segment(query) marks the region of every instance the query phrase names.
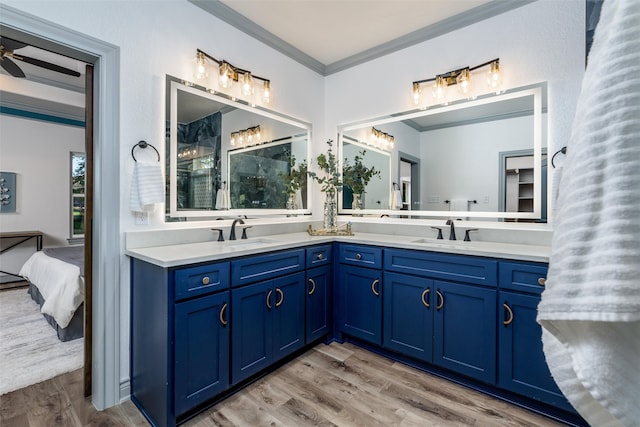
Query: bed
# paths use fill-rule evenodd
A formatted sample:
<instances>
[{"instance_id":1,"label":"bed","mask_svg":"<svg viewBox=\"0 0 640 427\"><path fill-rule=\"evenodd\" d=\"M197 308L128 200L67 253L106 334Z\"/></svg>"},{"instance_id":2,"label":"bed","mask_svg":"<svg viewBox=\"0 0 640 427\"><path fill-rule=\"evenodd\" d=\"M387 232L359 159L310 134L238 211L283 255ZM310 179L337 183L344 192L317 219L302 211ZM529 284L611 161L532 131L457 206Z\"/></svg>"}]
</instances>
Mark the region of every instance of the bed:
<instances>
[{"instance_id":1,"label":"bed","mask_svg":"<svg viewBox=\"0 0 640 427\"><path fill-rule=\"evenodd\" d=\"M25 263L19 273L23 277L29 282L28 292L33 300L40 305L42 314L49 324L56 330L58 338L62 341L67 341L83 337L84 322L84 246L68 246L70 247L46 248L33 254Z\"/></svg>"}]
</instances>

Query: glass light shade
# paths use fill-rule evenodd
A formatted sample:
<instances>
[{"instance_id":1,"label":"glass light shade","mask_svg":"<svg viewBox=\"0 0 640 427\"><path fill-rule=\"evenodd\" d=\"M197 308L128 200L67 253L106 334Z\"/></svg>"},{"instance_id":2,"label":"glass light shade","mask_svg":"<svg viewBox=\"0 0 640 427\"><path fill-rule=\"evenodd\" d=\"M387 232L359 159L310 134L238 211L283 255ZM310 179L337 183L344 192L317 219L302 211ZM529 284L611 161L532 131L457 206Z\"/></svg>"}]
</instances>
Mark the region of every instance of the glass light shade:
<instances>
[{"instance_id":1,"label":"glass light shade","mask_svg":"<svg viewBox=\"0 0 640 427\"><path fill-rule=\"evenodd\" d=\"M238 142L239 135L238 132L232 132L230 138L230 145L235 147Z\"/></svg>"},{"instance_id":2,"label":"glass light shade","mask_svg":"<svg viewBox=\"0 0 640 427\"><path fill-rule=\"evenodd\" d=\"M251 96L253 93L252 77L250 72L248 72L243 75L242 91L243 95L247 96Z\"/></svg>"},{"instance_id":3,"label":"glass light shade","mask_svg":"<svg viewBox=\"0 0 640 427\"><path fill-rule=\"evenodd\" d=\"M421 88L419 83L413 83L412 93L413 101L415 105L419 105L421 100Z\"/></svg>"},{"instance_id":4,"label":"glass light shade","mask_svg":"<svg viewBox=\"0 0 640 427\"><path fill-rule=\"evenodd\" d=\"M255 135L257 142L260 142L261 140L261 130L260 126L257 126L255 129Z\"/></svg>"},{"instance_id":5,"label":"glass light shade","mask_svg":"<svg viewBox=\"0 0 640 427\"><path fill-rule=\"evenodd\" d=\"M459 93L466 95L470 95L471 91L471 77L470 72L468 68L462 70L456 78L456 85L457 83Z\"/></svg>"},{"instance_id":6,"label":"glass light shade","mask_svg":"<svg viewBox=\"0 0 640 427\"><path fill-rule=\"evenodd\" d=\"M435 82L433 86L433 97L438 100L443 100L446 96L446 94L447 82L445 78L441 76L437 76Z\"/></svg>"},{"instance_id":7,"label":"glass light shade","mask_svg":"<svg viewBox=\"0 0 640 427\"><path fill-rule=\"evenodd\" d=\"M271 99L270 92L270 81L266 80L268 81L264 81L262 98L263 102L267 104L270 103Z\"/></svg>"},{"instance_id":8,"label":"glass light shade","mask_svg":"<svg viewBox=\"0 0 640 427\"><path fill-rule=\"evenodd\" d=\"M232 86L233 82L233 71L227 62L222 62L219 68L219 85L224 89L228 89Z\"/></svg>"},{"instance_id":9,"label":"glass light shade","mask_svg":"<svg viewBox=\"0 0 640 427\"><path fill-rule=\"evenodd\" d=\"M194 72L194 76L196 80L202 80L208 77L208 69L205 56L202 52L197 52L197 53L194 59L195 67Z\"/></svg>"},{"instance_id":10,"label":"glass light shade","mask_svg":"<svg viewBox=\"0 0 640 427\"><path fill-rule=\"evenodd\" d=\"M498 60L491 63L490 69L487 74L487 82L490 88L498 94L501 92L502 79L500 67Z\"/></svg>"}]
</instances>

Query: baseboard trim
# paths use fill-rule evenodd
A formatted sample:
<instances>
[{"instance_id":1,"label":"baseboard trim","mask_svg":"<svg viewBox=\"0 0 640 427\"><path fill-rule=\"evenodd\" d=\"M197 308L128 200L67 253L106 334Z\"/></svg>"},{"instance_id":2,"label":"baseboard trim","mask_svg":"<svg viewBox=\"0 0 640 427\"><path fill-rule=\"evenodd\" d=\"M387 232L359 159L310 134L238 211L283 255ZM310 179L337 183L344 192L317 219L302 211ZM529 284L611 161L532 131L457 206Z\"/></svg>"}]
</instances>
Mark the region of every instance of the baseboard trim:
<instances>
[{"instance_id":1,"label":"baseboard trim","mask_svg":"<svg viewBox=\"0 0 640 427\"><path fill-rule=\"evenodd\" d=\"M119 387L119 403L121 403L125 402L130 399L131 390L130 385L130 380L131 379L127 378L125 379L121 379Z\"/></svg>"}]
</instances>

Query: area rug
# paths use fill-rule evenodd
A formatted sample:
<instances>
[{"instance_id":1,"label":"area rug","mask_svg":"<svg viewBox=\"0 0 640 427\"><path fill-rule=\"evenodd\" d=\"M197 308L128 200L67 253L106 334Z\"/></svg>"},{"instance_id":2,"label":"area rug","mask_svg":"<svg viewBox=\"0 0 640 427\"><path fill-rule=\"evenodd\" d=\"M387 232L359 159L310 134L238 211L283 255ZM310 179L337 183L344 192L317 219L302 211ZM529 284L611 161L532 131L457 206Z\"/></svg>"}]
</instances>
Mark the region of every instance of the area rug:
<instances>
[{"instance_id":1,"label":"area rug","mask_svg":"<svg viewBox=\"0 0 640 427\"><path fill-rule=\"evenodd\" d=\"M30 297L26 288L0 291L0 395L52 378L56 376L83 367L84 347L84 338L64 342L59 341L54 330L46 321L40 312L39 307Z\"/></svg>"}]
</instances>

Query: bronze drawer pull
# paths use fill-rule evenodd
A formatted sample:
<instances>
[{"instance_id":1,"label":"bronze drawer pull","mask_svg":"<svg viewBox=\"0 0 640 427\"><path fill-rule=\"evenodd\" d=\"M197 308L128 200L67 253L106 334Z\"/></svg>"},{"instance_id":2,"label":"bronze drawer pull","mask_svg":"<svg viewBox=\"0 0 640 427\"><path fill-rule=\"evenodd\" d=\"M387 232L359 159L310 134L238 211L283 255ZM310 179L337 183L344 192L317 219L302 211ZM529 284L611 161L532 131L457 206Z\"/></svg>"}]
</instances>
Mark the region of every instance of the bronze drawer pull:
<instances>
[{"instance_id":1,"label":"bronze drawer pull","mask_svg":"<svg viewBox=\"0 0 640 427\"><path fill-rule=\"evenodd\" d=\"M439 310L443 307L444 303L444 298L440 291L438 290L436 290L436 295L437 293L438 300L437 304L436 309Z\"/></svg>"},{"instance_id":2,"label":"bronze drawer pull","mask_svg":"<svg viewBox=\"0 0 640 427\"><path fill-rule=\"evenodd\" d=\"M314 280L310 278L309 277L308 282L311 286L311 287L308 292L308 295L313 295L316 289L316 285Z\"/></svg>"},{"instance_id":3,"label":"bronze drawer pull","mask_svg":"<svg viewBox=\"0 0 640 427\"><path fill-rule=\"evenodd\" d=\"M355 255L356 260L360 260L362 259L362 255L359 253Z\"/></svg>"},{"instance_id":4,"label":"bronze drawer pull","mask_svg":"<svg viewBox=\"0 0 640 427\"><path fill-rule=\"evenodd\" d=\"M276 288L276 292L280 297L279 301L276 301L276 307L280 307L282 304L284 299L284 295L282 290L280 288Z\"/></svg>"},{"instance_id":5,"label":"bronze drawer pull","mask_svg":"<svg viewBox=\"0 0 640 427\"><path fill-rule=\"evenodd\" d=\"M421 296L421 300L423 305L427 308L430 308L430 303L425 300L425 296L428 297L429 297L430 292L430 288L428 288L424 290Z\"/></svg>"},{"instance_id":6,"label":"bronze drawer pull","mask_svg":"<svg viewBox=\"0 0 640 427\"><path fill-rule=\"evenodd\" d=\"M542 286L545 286L546 284L546 278L542 277L540 277L539 279L538 277L537 283Z\"/></svg>"},{"instance_id":7,"label":"bronze drawer pull","mask_svg":"<svg viewBox=\"0 0 640 427\"><path fill-rule=\"evenodd\" d=\"M272 308L271 303L272 290L270 289L268 292L266 299L266 304L269 310Z\"/></svg>"},{"instance_id":8,"label":"bronze drawer pull","mask_svg":"<svg viewBox=\"0 0 640 427\"><path fill-rule=\"evenodd\" d=\"M507 319L503 321L503 325L507 326L513 322L514 316L512 309L505 303L503 303L503 306L505 310L505 314L507 314L509 315Z\"/></svg>"},{"instance_id":9,"label":"bronze drawer pull","mask_svg":"<svg viewBox=\"0 0 640 427\"><path fill-rule=\"evenodd\" d=\"M228 322L225 318L225 312L228 306L229 305L225 302L223 305L223 306L220 311L219 316L220 323L224 326L225 326L229 323Z\"/></svg>"},{"instance_id":10,"label":"bronze drawer pull","mask_svg":"<svg viewBox=\"0 0 640 427\"><path fill-rule=\"evenodd\" d=\"M210 278L208 276L204 276L202 279L202 284L204 285L208 285L210 282Z\"/></svg>"},{"instance_id":11,"label":"bronze drawer pull","mask_svg":"<svg viewBox=\"0 0 640 427\"><path fill-rule=\"evenodd\" d=\"M322 253L318 253L320 254L317 254L316 258L319 260L323 260L324 258L323 254Z\"/></svg>"},{"instance_id":12,"label":"bronze drawer pull","mask_svg":"<svg viewBox=\"0 0 640 427\"><path fill-rule=\"evenodd\" d=\"M372 292L375 296L379 296L379 289L378 291L376 287L379 283L379 279L376 279L372 282L371 287Z\"/></svg>"}]
</instances>

